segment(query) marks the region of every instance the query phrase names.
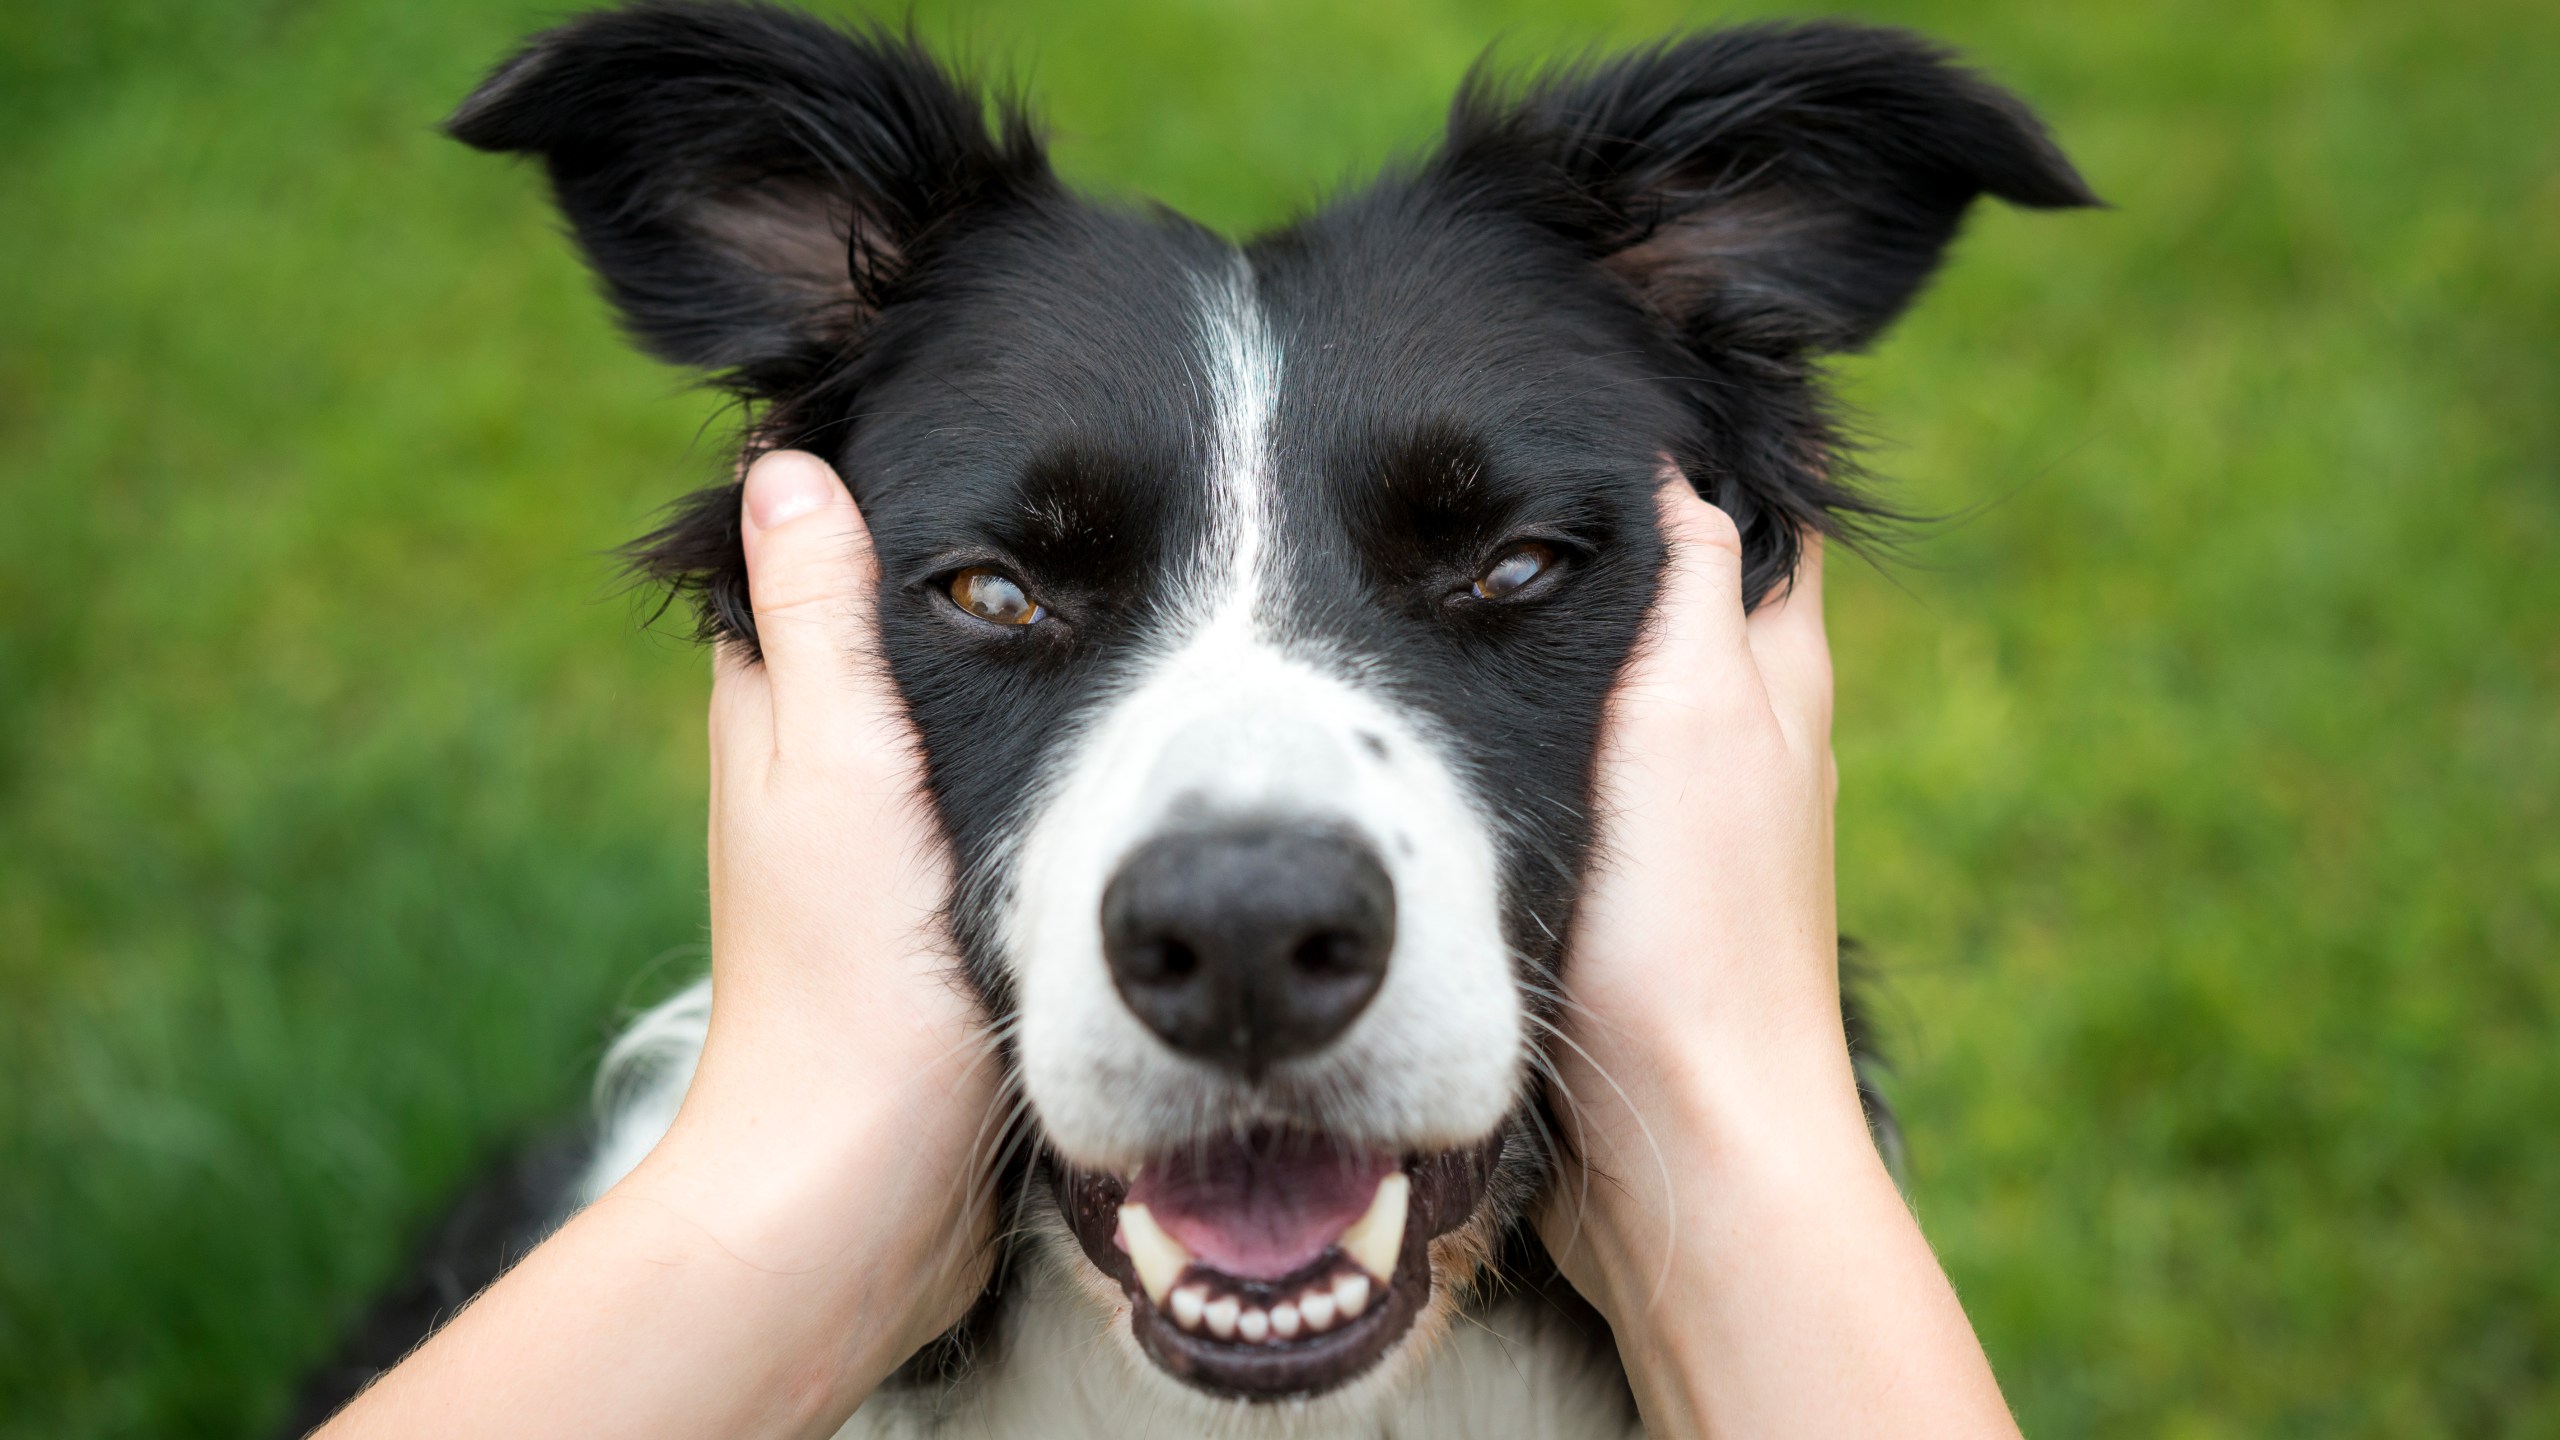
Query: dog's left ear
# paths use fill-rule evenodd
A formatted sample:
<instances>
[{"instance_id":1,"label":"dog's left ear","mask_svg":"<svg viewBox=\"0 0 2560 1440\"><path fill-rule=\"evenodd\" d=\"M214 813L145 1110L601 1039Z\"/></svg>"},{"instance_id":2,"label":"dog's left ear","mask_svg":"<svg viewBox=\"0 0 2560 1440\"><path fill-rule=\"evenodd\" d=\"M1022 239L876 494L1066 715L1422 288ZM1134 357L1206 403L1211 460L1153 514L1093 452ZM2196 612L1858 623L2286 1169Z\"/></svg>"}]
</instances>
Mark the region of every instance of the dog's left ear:
<instances>
[{"instance_id":1,"label":"dog's left ear","mask_svg":"<svg viewBox=\"0 0 2560 1440\"><path fill-rule=\"evenodd\" d=\"M1856 349L1872 341L1910 302L1934 270L1972 201L1986 193L2029 208L2071 208L2100 203L2025 104L1906 31L1838 23L1749 26L1688 37L1600 64L1565 66L1512 95L1480 69L1466 82L1454 107L1445 164L1463 172L1478 156L1531 153L1565 183L1565 200L1547 214L1692 341L1788 356Z\"/></svg>"},{"instance_id":2,"label":"dog's left ear","mask_svg":"<svg viewBox=\"0 0 2560 1440\"><path fill-rule=\"evenodd\" d=\"M1907 307L1936 268L1971 204L1985 193L2036 209L2100 204L2025 104L1906 31L1839 23L1749 26L1695 35L1601 63L1568 64L1515 88L1478 69L1460 90L1435 176L1450 195L1532 221L1619 278L1691 357L1685 374L1665 378L1684 392L1706 450L1676 456L1702 493L1734 517L1745 545L1744 600L1752 606L1789 581L1807 533L1837 533L1881 512L1853 486L1848 455L1819 390L1819 356L1867 346Z\"/></svg>"}]
</instances>

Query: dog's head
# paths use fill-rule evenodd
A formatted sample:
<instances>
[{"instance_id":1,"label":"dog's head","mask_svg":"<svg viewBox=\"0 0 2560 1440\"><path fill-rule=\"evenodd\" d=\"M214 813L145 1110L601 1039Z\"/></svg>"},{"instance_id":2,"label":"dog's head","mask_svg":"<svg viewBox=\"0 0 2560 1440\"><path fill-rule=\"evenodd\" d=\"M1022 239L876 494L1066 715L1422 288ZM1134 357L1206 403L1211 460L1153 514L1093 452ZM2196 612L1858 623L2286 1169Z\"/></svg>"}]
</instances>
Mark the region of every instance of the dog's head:
<instances>
[{"instance_id":1,"label":"dog's head","mask_svg":"<svg viewBox=\"0 0 2560 1440\"><path fill-rule=\"evenodd\" d=\"M1904 33L1836 25L1737 29L1461 93L1439 151L1277 231L1237 246L1167 211L1100 204L1064 189L1017 111L997 113L905 39L751 7L658 5L587 17L537 39L462 105L450 128L471 145L541 156L561 206L636 338L661 357L713 372L753 406L753 444L810 448L838 465L876 536L885 638L963 878L953 923L970 974L999 1018L1047 1154L1060 1214L1147 1357L1201 1390L1257 1398L1324 1392L1373 1369L1467 1282L1541 1179L1536 1069L1592 823L1589 785L1606 694L1637 635L1661 558L1653 493L1670 461L1741 526L1749 601L1786 582L1802 536L1858 513L1817 388L1819 357L1871 340L1914 296L1979 193L2044 207L2092 199L2023 106ZM753 644L733 487L697 495L644 549L651 568L698 599L706 633Z\"/></svg>"}]
</instances>

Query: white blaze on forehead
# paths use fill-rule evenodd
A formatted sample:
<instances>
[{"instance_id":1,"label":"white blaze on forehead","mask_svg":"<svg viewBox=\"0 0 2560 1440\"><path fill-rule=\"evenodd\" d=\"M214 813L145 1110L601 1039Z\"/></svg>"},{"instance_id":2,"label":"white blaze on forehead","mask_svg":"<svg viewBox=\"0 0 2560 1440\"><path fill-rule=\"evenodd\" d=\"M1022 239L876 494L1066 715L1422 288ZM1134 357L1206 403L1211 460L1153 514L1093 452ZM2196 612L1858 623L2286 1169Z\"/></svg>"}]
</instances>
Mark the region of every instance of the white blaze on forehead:
<instances>
[{"instance_id":1,"label":"white blaze on forehead","mask_svg":"<svg viewBox=\"0 0 2560 1440\"><path fill-rule=\"evenodd\" d=\"M1362 669L1308 641L1283 642L1289 601L1284 518L1275 498L1273 421L1285 368L1240 257L1231 271L1201 284L1196 341L1212 419L1206 442L1210 523L1184 574L1173 579L1167 628L1061 750L1031 811L1004 924L1020 1009L1020 1055L1027 1091L1054 1143L1081 1164L1124 1167L1169 1144L1288 1106L1285 1115L1400 1148L1463 1143L1486 1135L1510 1110L1521 1066L1521 1011L1498 921L1499 885L1491 828L1432 728L1359 678ZM1100 898L1123 857L1164 830L1228 819L1304 819L1349 827L1373 846L1398 892L1398 935L1380 991L1354 1025L1326 1052L1282 1066L1260 1092L1172 1051L1129 1012L1111 981L1100 938Z\"/></svg>"},{"instance_id":2,"label":"white blaze on forehead","mask_svg":"<svg viewBox=\"0 0 2560 1440\"><path fill-rule=\"evenodd\" d=\"M1240 256L1230 274L1202 285L1201 335L1214 419L1211 477L1215 518L1199 573L1218 587L1216 621L1232 619L1249 626L1264 575L1266 542L1274 519L1271 495L1272 423L1280 380L1279 354L1253 292L1249 270Z\"/></svg>"}]
</instances>

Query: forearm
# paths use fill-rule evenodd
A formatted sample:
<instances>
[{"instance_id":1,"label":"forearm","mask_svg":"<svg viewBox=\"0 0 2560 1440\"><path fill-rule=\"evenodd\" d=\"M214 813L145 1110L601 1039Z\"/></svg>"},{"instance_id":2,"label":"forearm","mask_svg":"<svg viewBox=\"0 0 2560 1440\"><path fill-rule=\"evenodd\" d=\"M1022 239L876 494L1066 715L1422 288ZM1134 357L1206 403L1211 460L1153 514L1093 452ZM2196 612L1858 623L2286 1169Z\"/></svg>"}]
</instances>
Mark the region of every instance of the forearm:
<instances>
[{"instance_id":1,"label":"forearm","mask_svg":"<svg viewBox=\"0 0 2560 1440\"><path fill-rule=\"evenodd\" d=\"M926 1336L915 1333L914 1295L956 1284L950 1268L966 1261L894 1237L904 1216L945 1213L962 1203L963 1177L915 1157L883 1116L812 1143L725 1122L683 1125L628 1179L576 1217L332 1423L326 1436L451 1436L777 1437L826 1435Z\"/></svg>"},{"instance_id":2,"label":"forearm","mask_svg":"<svg viewBox=\"0 0 2560 1440\"><path fill-rule=\"evenodd\" d=\"M992 1139L998 1068L978 1005L955 979L940 919L950 889L947 859L922 784L914 735L880 658L870 607L878 578L860 517L840 479L812 455L777 451L747 472L739 532L751 578L762 664L729 647L717 654L709 717L711 808L708 845L716 1013L676 1124L644 1161L325 1427L331 1437L778 1437L829 1434L894 1367L961 1316L982 1287L988 1261L985 1149Z\"/></svg>"},{"instance_id":3,"label":"forearm","mask_svg":"<svg viewBox=\"0 0 2560 1440\"><path fill-rule=\"evenodd\" d=\"M1825 1059L1792 1081L1732 1081L1701 1074L1674 1077L1646 1108L1669 1167L1623 1164L1608 1204L1595 1204L1591 1238L1613 1283L1605 1300L1651 1436L2015 1437L2015 1426L1955 1295L1871 1144L1845 1068Z\"/></svg>"}]
</instances>

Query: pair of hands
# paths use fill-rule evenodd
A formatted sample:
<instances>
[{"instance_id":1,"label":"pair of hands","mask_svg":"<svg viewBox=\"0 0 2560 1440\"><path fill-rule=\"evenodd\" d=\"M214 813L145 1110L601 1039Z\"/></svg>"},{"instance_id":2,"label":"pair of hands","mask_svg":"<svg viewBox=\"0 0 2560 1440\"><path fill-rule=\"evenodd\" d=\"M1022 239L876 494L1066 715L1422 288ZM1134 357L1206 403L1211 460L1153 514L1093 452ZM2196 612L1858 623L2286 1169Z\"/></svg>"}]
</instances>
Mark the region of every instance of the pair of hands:
<instances>
[{"instance_id":1,"label":"pair of hands","mask_svg":"<svg viewBox=\"0 0 2560 1440\"><path fill-rule=\"evenodd\" d=\"M1838 1118L1858 1115L1838 1006L1832 879L1831 673L1822 619L1819 545L1788 593L1746 618L1740 603L1741 544L1731 521L1667 470L1661 500L1673 557L1647 640L1616 693L1599 789L1609 822L1572 943L1558 1105L1594 1177L1566 1176L1543 1224L1571 1279L1615 1318L1642 1309L1676 1229L1677 1189L1663 1174L1677 1099L1703 1083L1738 1108L1776 1086L1791 1117L1816 1093ZM964 1174L996 1096L993 1064L974 1064L976 1019L932 927L948 874L919 785L917 743L875 648L875 570L862 521L840 480L814 456L787 451L762 457L746 475L743 536L765 665L720 657L711 706L713 1029L687 1122L753 1115L777 1136L851 1095L895 1085L928 1114L916 1134L939 1138L934 1170ZM971 1253L979 1220L944 1203L919 1209L940 1231L911 1237L925 1253ZM955 1317L971 1290L918 1295L917 1338Z\"/></svg>"},{"instance_id":2,"label":"pair of hands","mask_svg":"<svg viewBox=\"0 0 2560 1440\"><path fill-rule=\"evenodd\" d=\"M748 471L742 528L765 665L720 657L710 713L713 1022L694 1082L671 1132L629 1176L567 1224L324 1428L327 1436L829 1436L895 1366L962 1316L990 1264L988 1160L1002 1087L993 1046L941 929L948 861L921 785L919 746L876 648L876 571L860 517L839 479L813 456L779 452ZM1599 783L1608 823L1573 935L1553 1087L1581 1169L1560 1177L1539 1225L1567 1276L1610 1321L1649 1436L2016 1436L1963 1314L1866 1138L1839 1016L1833 924L1829 671L1815 550L1788 596L1745 619L1734 526L1667 472L1661 502L1673 553L1646 642L1615 692Z\"/></svg>"}]
</instances>

